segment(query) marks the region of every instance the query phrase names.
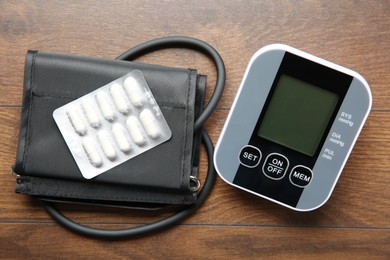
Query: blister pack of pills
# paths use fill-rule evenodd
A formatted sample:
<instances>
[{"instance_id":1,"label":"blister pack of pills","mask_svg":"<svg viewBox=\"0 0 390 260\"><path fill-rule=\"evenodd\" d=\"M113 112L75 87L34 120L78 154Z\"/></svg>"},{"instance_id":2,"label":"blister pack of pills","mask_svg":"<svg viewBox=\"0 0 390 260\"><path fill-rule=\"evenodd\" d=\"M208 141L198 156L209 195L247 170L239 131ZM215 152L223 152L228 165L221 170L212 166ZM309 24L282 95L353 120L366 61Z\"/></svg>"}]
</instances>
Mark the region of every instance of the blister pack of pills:
<instances>
[{"instance_id":1,"label":"blister pack of pills","mask_svg":"<svg viewBox=\"0 0 390 260\"><path fill-rule=\"evenodd\" d=\"M91 179L128 160L170 139L172 135L170 129L141 72L135 70L57 109L53 113L53 117L84 178Z\"/></svg>"}]
</instances>

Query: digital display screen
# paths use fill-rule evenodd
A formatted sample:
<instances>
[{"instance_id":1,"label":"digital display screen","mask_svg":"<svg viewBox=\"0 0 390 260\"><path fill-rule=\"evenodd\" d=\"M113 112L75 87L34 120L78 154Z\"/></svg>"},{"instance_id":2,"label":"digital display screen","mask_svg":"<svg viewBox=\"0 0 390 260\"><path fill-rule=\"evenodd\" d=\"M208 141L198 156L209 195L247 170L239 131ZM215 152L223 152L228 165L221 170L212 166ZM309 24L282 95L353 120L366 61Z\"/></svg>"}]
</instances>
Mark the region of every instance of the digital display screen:
<instances>
[{"instance_id":1,"label":"digital display screen","mask_svg":"<svg viewBox=\"0 0 390 260\"><path fill-rule=\"evenodd\" d=\"M330 120L339 100L339 96L332 92L282 73L264 115L261 123L257 132L258 136L310 156L315 154Z\"/></svg>"}]
</instances>

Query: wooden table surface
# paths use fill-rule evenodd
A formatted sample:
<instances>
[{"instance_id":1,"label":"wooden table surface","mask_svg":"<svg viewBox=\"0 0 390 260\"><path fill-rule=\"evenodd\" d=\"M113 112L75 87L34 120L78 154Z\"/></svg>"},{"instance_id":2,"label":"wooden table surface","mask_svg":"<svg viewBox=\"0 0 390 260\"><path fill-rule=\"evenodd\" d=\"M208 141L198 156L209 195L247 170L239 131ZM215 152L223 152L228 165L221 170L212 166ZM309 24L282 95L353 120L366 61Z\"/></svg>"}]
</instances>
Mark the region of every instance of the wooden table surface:
<instances>
[{"instance_id":1,"label":"wooden table surface","mask_svg":"<svg viewBox=\"0 0 390 260\"><path fill-rule=\"evenodd\" d=\"M276 1L272 0L254 1L168 1L0 1L0 90L0 258L61 258L131 259L146 258L233 258L317 258L390 259L390 64L390 1L349 1L345 0L303 1ZM295 212L231 187L218 178L214 189L204 206L194 215L181 224L163 232L129 241L112 242L89 239L74 234L56 224L43 210L39 203L31 198L14 193L15 181L9 170L15 159L21 104L24 61L28 49L112 58L130 47L154 38L175 35L181 35L199 38L213 45L220 53L226 63L227 77L225 92L219 106L206 125L215 144L220 133L250 57L260 48L270 43L285 43L356 71L363 75L370 84L373 95L372 110L331 198L324 206L314 212L304 213ZM123 228L149 223L168 214L92 207L68 206L62 208L65 214L84 224L100 228ZM166 50L148 55L138 61L181 67L197 68L200 73L208 75L208 98L215 82L215 70L210 60L198 53L186 50ZM206 163L202 163L201 176L205 175Z\"/></svg>"}]
</instances>

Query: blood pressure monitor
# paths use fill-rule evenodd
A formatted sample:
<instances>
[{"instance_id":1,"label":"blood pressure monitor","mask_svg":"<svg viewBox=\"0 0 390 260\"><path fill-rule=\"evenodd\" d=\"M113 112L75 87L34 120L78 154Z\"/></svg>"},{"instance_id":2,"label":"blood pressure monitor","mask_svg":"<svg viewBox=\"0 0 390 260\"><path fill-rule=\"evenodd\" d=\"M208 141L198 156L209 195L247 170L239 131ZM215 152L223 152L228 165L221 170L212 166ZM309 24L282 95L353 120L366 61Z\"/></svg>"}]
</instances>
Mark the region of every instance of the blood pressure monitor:
<instances>
[{"instance_id":1,"label":"blood pressure monitor","mask_svg":"<svg viewBox=\"0 0 390 260\"><path fill-rule=\"evenodd\" d=\"M367 117L371 108L372 98L370 89L364 78L355 72L285 45L275 44L260 49L251 59L216 147L214 158L214 165L221 178L229 184L292 209L300 211L310 211L322 206L330 196Z\"/></svg>"}]
</instances>

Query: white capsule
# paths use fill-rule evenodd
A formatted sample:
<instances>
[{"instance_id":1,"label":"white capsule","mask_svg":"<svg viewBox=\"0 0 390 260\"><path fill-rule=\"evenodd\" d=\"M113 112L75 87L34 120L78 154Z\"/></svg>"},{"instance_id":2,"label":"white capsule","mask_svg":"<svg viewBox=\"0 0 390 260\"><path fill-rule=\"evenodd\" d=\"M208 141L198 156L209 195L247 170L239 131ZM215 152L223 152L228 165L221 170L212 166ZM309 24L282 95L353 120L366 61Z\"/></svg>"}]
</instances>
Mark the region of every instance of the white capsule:
<instances>
[{"instance_id":1,"label":"white capsule","mask_svg":"<svg viewBox=\"0 0 390 260\"><path fill-rule=\"evenodd\" d=\"M128 130L131 136L133 141L139 146L143 145L146 141L144 136L141 130L140 125L138 121L134 116L130 116L127 121L126 124Z\"/></svg>"},{"instance_id":2,"label":"white capsule","mask_svg":"<svg viewBox=\"0 0 390 260\"><path fill-rule=\"evenodd\" d=\"M130 143L129 143L127 138L126 137L125 132L123 128L120 124L114 124L112 130L113 135L117 144L119 148L123 153L127 153L130 152L131 148Z\"/></svg>"},{"instance_id":3,"label":"white capsule","mask_svg":"<svg viewBox=\"0 0 390 260\"><path fill-rule=\"evenodd\" d=\"M102 166L103 162L102 159L99 154L92 138L88 137L87 137L83 140L82 144L85 151L90 161L90 163L96 167L98 167Z\"/></svg>"},{"instance_id":4,"label":"white capsule","mask_svg":"<svg viewBox=\"0 0 390 260\"><path fill-rule=\"evenodd\" d=\"M141 107L143 105L144 99L144 91L142 87L137 81L136 79L130 76L125 79L123 84L126 90L128 96L132 104L137 107Z\"/></svg>"},{"instance_id":5,"label":"white capsule","mask_svg":"<svg viewBox=\"0 0 390 260\"><path fill-rule=\"evenodd\" d=\"M87 132L87 131L86 127L77 110L74 107L70 107L66 112L67 115L76 133L82 136L86 134Z\"/></svg>"},{"instance_id":6,"label":"white capsule","mask_svg":"<svg viewBox=\"0 0 390 260\"><path fill-rule=\"evenodd\" d=\"M104 91L100 91L96 94L96 98L101 112L106 120L111 122L114 121L115 117L114 111L113 110L110 104L108 95L103 92Z\"/></svg>"},{"instance_id":7,"label":"white capsule","mask_svg":"<svg viewBox=\"0 0 390 260\"><path fill-rule=\"evenodd\" d=\"M116 83L111 86L110 91L111 96L113 99L116 105L118 110L123 114L125 114L129 113L129 107L123 94L122 87L118 84Z\"/></svg>"},{"instance_id":8,"label":"white capsule","mask_svg":"<svg viewBox=\"0 0 390 260\"><path fill-rule=\"evenodd\" d=\"M95 128L96 128L100 127L101 123L101 122L94 108L94 105L92 101L88 98L84 98L81 103L81 105L88 121L91 126Z\"/></svg>"},{"instance_id":9,"label":"white capsule","mask_svg":"<svg viewBox=\"0 0 390 260\"><path fill-rule=\"evenodd\" d=\"M154 139L158 138L161 134L161 130L157 119L152 112L148 109L144 109L140 114L140 119L143 126L148 136Z\"/></svg>"},{"instance_id":10,"label":"white capsule","mask_svg":"<svg viewBox=\"0 0 390 260\"><path fill-rule=\"evenodd\" d=\"M108 159L112 161L116 159L117 158L117 154L113 145L112 144L108 134L104 131L102 131L97 134L98 139L99 143L103 151L103 152Z\"/></svg>"}]
</instances>

